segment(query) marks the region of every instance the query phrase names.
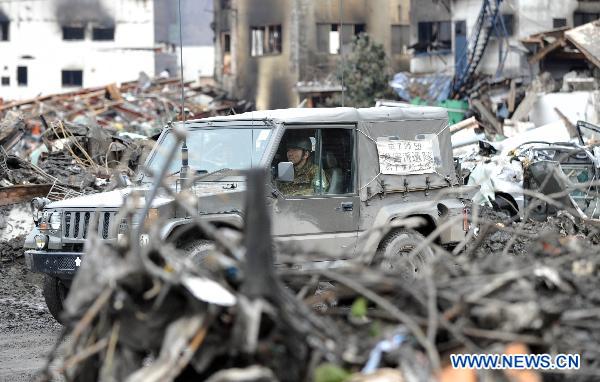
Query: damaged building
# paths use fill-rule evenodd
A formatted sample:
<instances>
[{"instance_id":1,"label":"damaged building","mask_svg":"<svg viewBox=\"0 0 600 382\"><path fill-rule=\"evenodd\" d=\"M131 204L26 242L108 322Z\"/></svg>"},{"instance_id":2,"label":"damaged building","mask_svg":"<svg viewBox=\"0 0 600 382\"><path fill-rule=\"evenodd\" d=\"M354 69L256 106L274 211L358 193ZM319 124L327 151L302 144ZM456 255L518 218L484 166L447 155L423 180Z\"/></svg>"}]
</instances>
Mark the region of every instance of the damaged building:
<instances>
[{"instance_id":1,"label":"damaged building","mask_svg":"<svg viewBox=\"0 0 600 382\"><path fill-rule=\"evenodd\" d=\"M547 54L550 48L543 44L531 44L529 37L542 32L576 27L600 18L600 1L498 0L386 0L368 1L332 0L322 1L300 0L270 1L235 0L215 0L215 78L226 88L238 97L255 101L258 109L296 106L305 99L307 106L319 105L329 94L341 91L341 83L336 78L337 65L340 60L340 41L342 56L347 53L353 36L362 32L368 33L376 43L383 44L393 72L410 72L414 74L442 73L468 80L475 72L498 77L510 78L521 77L526 84L539 73L549 70L557 80L570 71L589 69L580 53L567 47ZM464 84L457 83L455 93ZM554 49L563 40L554 43Z\"/></svg>"},{"instance_id":2,"label":"damaged building","mask_svg":"<svg viewBox=\"0 0 600 382\"><path fill-rule=\"evenodd\" d=\"M57 93L84 87L104 86L109 83L129 81L143 71L152 77L167 69L173 76L178 70L177 47L179 43L179 33L176 2L165 0L50 0L46 1L9 1L0 3L0 94L5 100L31 98L39 94ZM200 34L206 32L192 28L186 28L188 42L194 45L202 45L203 40L194 37L193 33ZM194 51L199 57L189 59L190 63L207 62L212 72L212 55ZM183 1L182 6L197 9L203 2ZM209 24L211 13L200 12L205 18L205 24ZM189 19L190 23L199 21Z\"/></svg>"},{"instance_id":3,"label":"damaged building","mask_svg":"<svg viewBox=\"0 0 600 382\"><path fill-rule=\"evenodd\" d=\"M236 97L255 101L258 109L286 108L298 105L304 99L309 107L318 104L331 93L341 91L341 84L335 79L335 73L340 56L348 52L352 38L362 32L368 33L374 41L383 45L390 61L390 67L395 71L407 70L409 65L407 50L409 44L410 16L410 0L346 0L342 2L335 0L314 1L310 0L214 0L215 19L215 78Z\"/></svg>"},{"instance_id":4,"label":"damaged building","mask_svg":"<svg viewBox=\"0 0 600 382\"><path fill-rule=\"evenodd\" d=\"M420 0L418 7L413 0L411 19L411 42L415 47L409 70L414 73L451 72L463 70L468 61L465 57L471 40L475 35L479 35L479 45L483 46L480 57L476 57L478 71L485 74L509 77L534 75L542 71L554 71L556 80L569 71L582 69L583 57L568 51L530 61L530 52L522 42L532 35L547 31L577 27L600 18L600 0L566 0L562 1L540 0L484 0L480 1L462 0ZM488 22L495 16L499 21L495 28ZM480 24L480 18L487 21Z\"/></svg>"}]
</instances>

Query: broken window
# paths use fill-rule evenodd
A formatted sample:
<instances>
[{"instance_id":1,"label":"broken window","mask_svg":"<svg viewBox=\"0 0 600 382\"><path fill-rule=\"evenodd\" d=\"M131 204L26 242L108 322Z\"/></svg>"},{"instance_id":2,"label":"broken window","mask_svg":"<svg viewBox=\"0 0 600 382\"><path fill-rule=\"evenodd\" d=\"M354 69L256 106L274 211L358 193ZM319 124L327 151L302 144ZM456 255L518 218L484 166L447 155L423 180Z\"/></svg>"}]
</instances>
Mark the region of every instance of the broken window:
<instances>
[{"instance_id":1,"label":"broken window","mask_svg":"<svg viewBox=\"0 0 600 382\"><path fill-rule=\"evenodd\" d=\"M82 26L63 26L62 29L63 36L63 40L83 40L85 37L85 28Z\"/></svg>"},{"instance_id":2,"label":"broken window","mask_svg":"<svg viewBox=\"0 0 600 382\"><path fill-rule=\"evenodd\" d=\"M221 36L221 40L223 53L223 64L222 62L223 67L222 74L232 74L231 67L231 36L229 32L223 32Z\"/></svg>"},{"instance_id":3,"label":"broken window","mask_svg":"<svg viewBox=\"0 0 600 382\"><path fill-rule=\"evenodd\" d=\"M504 24L506 30L507 36L512 36L514 32L514 15L512 14L502 14L502 17ZM500 24L498 27L501 28Z\"/></svg>"},{"instance_id":4,"label":"broken window","mask_svg":"<svg viewBox=\"0 0 600 382\"><path fill-rule=\"evenodd\" d=\"M282 50L282 30L281 25L273 25L269 26L251 27L251 56L259 56L271 54L279 54Z\"/></svg>"},{"instance_id":5,"label":"broken window","mask_svg":"<svg viewBox=\"0 0 600 382\"><path fill-rule=\"evenodd\" d=\"M62 87L74 87L83 85L83 70L62 70Z\"/></svg>"},{"instance_id":6,"label":"broken window","mask_svg":"<svg viewBox=\"0 0 600 382\"><path fill-rule=\"evenodd\" d=\"M434 22L418 22L418 43L412 46L414 47L416 53L436 52L434 53L450 52L452 39L451 34L451 21L436 21Z\"/></svg>"},{"instance_id":7,"label":"broken window","mask_svg":"<svg viewBox=\"0 0 600 382\"><path fill-rule=\"evenodd\" d=\"M579 11L574 13L573 21L574 23L574 27L580 26L596 20L600 19L600 13L584 12L579 12Z\"/></svg>"},{"instance_id":8,"label":"broken window","mask_svg":"<svg viewBox=\"0 0 600 382\"><path fill-rule=\"evenodd\" d=\"M1 77L1 85L4 86L9 86L10 84L10 78L6 76L2 76L4 77Z\"/></svg>"},{"instance_id":9,"label":"broken window","mask_svg":"<svg viewBox=\"0 0 600 382\"><path fill-rule=\"evenodd\" d=\"M115 28L113 27L93 27L92 32L92 40L99 41L112 41L114 40Z\"/></svg>"},{"instance_id":10,"label":"broken window","mask_svg":"<svg viewBox=\"0 0 600 382\"><path fill-rule=\"evenodd\" d=\"M405 53L407 48L409 44L410 32L410 26L406 25L392 25L392 34L391 38L392 48L392 54L401 54Z\"/></svg>"},{"instance_id":11,"label":"broken window","mask_svg":"<svg viewBox=\"0 0 600 382\"><path fill-rule=\"evenodd\" d=\"M9 21L0 21L0 41L8 41L9 39Z\"/></svg>"},{"instance_id":12,"label":"broken window","mask_svg":"<svg viewBox=\"0 0 600 382\"><path fill-rule=\"evenodd\" d=\"M20 86L27 86L28 84L28 68L25 66L18 66L17 69L17 84Z\"/></svg>"},{"instance_id":13,"label":"broken window","mask_svg":"<svg viewBox=\"0 0 600 382\"><path fill-rule=\"evenodd\" d=\"M344 53L350 51L353 38L366 31L366 24L342 24L341 29L339 24L317 24L317 47L320 52L332 54L339 54L340 48L340 32L341 36L343 51Z\"/></svg>"},{"instance_id":14,"label":"broken window","mask_svg":"<svg viewBox=\"0 0 600 382\"><path fill-rule=\"evenodd\" d=\"M555 29L565 27L567 26L567 19L565 18L553 18L553 29Z\"/></svg>"}]
</instances>

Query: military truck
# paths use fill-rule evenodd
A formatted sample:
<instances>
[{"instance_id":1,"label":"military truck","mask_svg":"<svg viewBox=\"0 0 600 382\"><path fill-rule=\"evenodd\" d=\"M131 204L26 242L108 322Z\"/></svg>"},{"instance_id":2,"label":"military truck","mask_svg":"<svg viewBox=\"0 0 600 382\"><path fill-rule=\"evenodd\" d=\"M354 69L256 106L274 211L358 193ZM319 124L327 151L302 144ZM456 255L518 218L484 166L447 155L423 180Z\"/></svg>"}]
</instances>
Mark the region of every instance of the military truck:
<instances>
[{"instance_id":1,"label":"military truck","mask_svg":"<svg viewBox=\"0 0 600 382\"><path fill-rule=\"evenodd\" d=\"M431 107L377 107L373 108L290 109L255 112L187 121L183 127L187 133L186 141L188 161L186 171L199 177L191 187L198 199L197 216L191 217L174 207L171 199L164 196L155 200L148 215L169 219L160 232L165 241L182 231L195 218L207 219L217 226L238 230L243 228L245 180L239 170L260 166L271 172L272 180L268 196L272 212L274 241L283 248L297 248L322 254L315 257L317 261L346 260L365 255L380 261L401 257L422 242L427 235L449 218L460 222L452 224L439 235L436 244L451 245L464 239L467 228L462 219L466 213L464 202L451 189L459 186L453 162L447 113L444 109ZM155 179L142 173L131 187L49 203L37 203L34 211L36 226L25 240L26 258L31 270L45 274L44 295L50 312L57 318L72 278L85 258L84 247L92 221L97 220L97 233L101 239L114 243L127 228L116 217L126 195L136 190L147 193ZM146 163L146 168L155 173L166 165L168 152L181 144L171 126L163 131ZM168 163L167 180L176 189L182 168L181 148L176 148L176 159ZM412 229L399 227L391 230L377 229L393 221L418 216L423 224ZM192 231L178 245L182 248L191 248L202 239L200 231ZM300 150L305 163L297 163L293 150ZM313 179L306 180L305 166L311 166ZM422 251L428 256L434 254L429 247Z\"/></svg>"}]
</instances>

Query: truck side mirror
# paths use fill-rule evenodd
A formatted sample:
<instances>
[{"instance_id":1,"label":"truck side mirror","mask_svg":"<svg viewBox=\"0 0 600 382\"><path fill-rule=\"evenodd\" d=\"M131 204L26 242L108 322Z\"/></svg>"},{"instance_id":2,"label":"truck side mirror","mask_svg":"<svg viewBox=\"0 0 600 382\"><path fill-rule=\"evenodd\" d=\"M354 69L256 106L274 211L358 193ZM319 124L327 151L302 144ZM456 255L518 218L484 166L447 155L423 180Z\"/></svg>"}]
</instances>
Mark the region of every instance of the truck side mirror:
<instances>
[{"instance_id":1,"label":"truck side mirror","mask_svg":"<svg viewBox=\"0 0 600 382\"><path fill-rule=\"evenodd\" d=\"M293 163L291 162L279 162L278 165L277 180L284 182L292 182L294 179L294 170Z\"/></svg>"}]
</instances>

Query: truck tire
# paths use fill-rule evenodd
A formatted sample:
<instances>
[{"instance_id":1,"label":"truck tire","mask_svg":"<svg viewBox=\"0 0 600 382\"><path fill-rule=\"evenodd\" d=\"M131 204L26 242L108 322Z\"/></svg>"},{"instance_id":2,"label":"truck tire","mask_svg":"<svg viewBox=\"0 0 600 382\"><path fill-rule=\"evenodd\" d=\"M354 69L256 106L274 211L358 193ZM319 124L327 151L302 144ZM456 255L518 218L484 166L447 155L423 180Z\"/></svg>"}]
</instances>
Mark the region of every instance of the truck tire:
<instances>
[{"instance_id":1,"label":"truck tire","mask_svg":"<svg viewBox=\"0 0 600 382\"><path fill-rule=\"evenodd\" d=\"M214 243L209 240L205 240L199 239L197 240L193 240L186 243L182 246L182 250L188 255L196 265L201 266L205 266L206 257L213 248L214 250Z\"/></svg>"},{"instance_id":2,"label":"truck tire","mask_svg":"<svg viewBox=\"0 0 600 382\"><path fill-rule=\"evenodd\" d=\"M61 318L61 314L64 308L64 301L68 293L68 289L60 279L48 275L44 275L43 293L46 304L51 314L59 323L64 324Z\"/></svg>"},{"instance_id":3,"label":"truck tire","mask_svg":"<svg viewBox=\"0 0 600 382\"><path fill-rule=\"evenodd\" d=\"M420 271L434 256L434 252L432 248L428 246L411 258L408 258L409 254L421 243L426 239L423 235L415 231L407 229L400 229L392 232L383 240L379 247L376 257L376 264L385 270L398 272L403 278L412 279L418 277Z\"/></svg>"}]
</instances>

